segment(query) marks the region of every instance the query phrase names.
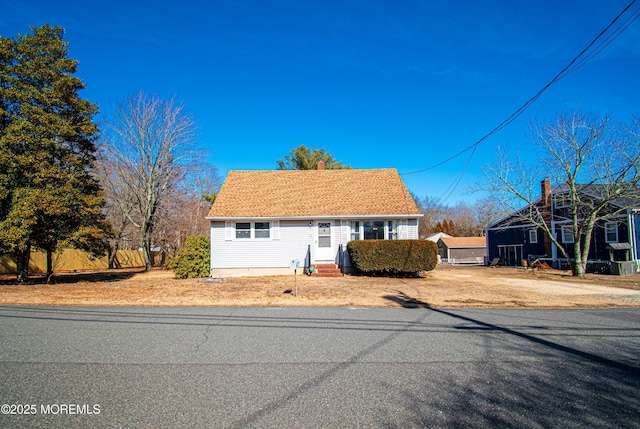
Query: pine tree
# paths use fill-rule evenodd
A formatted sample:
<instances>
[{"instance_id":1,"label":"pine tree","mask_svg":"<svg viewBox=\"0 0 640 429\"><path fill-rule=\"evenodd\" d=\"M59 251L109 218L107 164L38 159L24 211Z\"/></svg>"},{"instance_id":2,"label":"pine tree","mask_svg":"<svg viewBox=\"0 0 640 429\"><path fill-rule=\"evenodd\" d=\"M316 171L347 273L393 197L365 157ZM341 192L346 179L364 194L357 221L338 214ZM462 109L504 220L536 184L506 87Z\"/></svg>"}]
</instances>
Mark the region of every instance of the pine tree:
<instances>
[{"instance_id":1,"label":"pine tree","mask_svg":"<svg viewBox=\"0 0 640 429\"><path fill-rule=\"evenodd\" d=\"M324 162L324 169L350 169L350 166L342 164L342 161L338 161L329 153L323 149L314 149L312 150L304 145L301 145L291 151L289 155L286 155L284 160L281 159L277 160L278 169L283 170L316 170L320 161Z\"/></svg>"},{"instance_id":2,"label":"pine tree","mask_svg":"<svg viewBox=\"0 0 640 429\"><path fill-rule=\"evenodd\" d=\"M18 281L27 281L30 252L33 247L47 251L49 255L64 241L95 250L109 231L101 212L104 202L99 184L91 175L96 150L95 141L98 129L93 117L97 112L97 106L79 97L79 91L85 87L82 81L74 75L78 62L67 57L68 51L67 43L63 41L63 29L46 25L38 28L31 28L32 34L20 35L14 39L0 37L0 251L13 254L16 262Z\"/></svg>"}]
</instances>

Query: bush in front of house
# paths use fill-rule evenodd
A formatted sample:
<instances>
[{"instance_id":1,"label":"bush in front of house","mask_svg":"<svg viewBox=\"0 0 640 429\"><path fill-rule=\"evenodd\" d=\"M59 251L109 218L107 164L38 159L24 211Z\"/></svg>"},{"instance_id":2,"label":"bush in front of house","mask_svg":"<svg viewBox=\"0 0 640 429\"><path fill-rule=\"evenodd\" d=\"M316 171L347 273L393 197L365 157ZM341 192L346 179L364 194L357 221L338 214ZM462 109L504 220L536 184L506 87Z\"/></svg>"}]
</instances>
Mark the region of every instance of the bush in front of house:
<instances>
[{"instance_id":1,"label":"bush in front of house","mask_svg":"<svg viewBox=\"0 0 640 429\"><path fill-rule=\"evenodd\" d=\"M179 252L167 265L168 269L173 270L176 278L189 278L208 277L210 274L210 244L208 236L188 236L185 242L185 245Z\"/></svg>"},{"instance_id":2,"label":"bush in front of house","mask_svg":"<svg viewBox=\"0 0 640 429\"><path fill-rule=\"evenodd\" d=\"M361 273L372 275L380 275L399 276L413 274L423 271L433 270L437 264L437 244L427 240L357 240L348 243L347 248L353 267Z\"/></svg>"}]
</instances>

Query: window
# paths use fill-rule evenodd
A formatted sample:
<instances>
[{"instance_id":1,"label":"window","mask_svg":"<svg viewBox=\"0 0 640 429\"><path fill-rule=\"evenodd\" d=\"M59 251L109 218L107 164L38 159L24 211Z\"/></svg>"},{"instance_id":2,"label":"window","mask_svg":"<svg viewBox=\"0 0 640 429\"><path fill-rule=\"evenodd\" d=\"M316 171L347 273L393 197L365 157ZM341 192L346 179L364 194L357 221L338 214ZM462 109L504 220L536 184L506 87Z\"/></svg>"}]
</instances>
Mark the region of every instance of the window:
<instances>
[{"instance_id":1,"label":"window","mask_svg":"<svg viewBox=\"0 0 640 429\"><path fill-rule=\"evenodd\" d=\"M352 221L351 223L350 221L351 227L351 240L360 240L360 222L358 221Z\"/></svg>"},{"instance_id":2,"label":"window","mask_svg":"<svg viewBox=\"0 0 640 429\"><path fill-rule=\"evenodd\" d=\"M270 236L270 226L269 222L256 222L255 225L255 238L269 238Z\"/></svg>"},{"instance_id":3,"label":"window","mask_svg":"<svg viewBox=\"0 0 640 429\"><path fill-rule=\"evenodd\" d=\"M618 224L615 222L609 222L605 223L605 242L608 243L617 243L618 241Z\"/></svg>"},{"instance_id":4,"label":"window","mask_svg":"<svg viewBox=\"0 0 640 429\"><path fill-rule=\"evenodd\" d=\"M529 230L529 242L533 244L538 243L538 237L537 230Z\"/></svg>"},{"instance_id":5,"label":"window","mask_svg":"<svg viewBox=\"0 0 640 429\"><path fill-rule=\"evenodd\" d=\"M251 224L248 222L237 222L235 226L236 235L236 239L250 239L251 237Z\"/></svg>"},{"instance_id":6,"label":"window","mask_svg":"<svg viewBox=\"0 0 640 429\"><path fill-rule=\"evenodd\" d=\"M350 240L385 240L383 239L395 240L400 238L400 220L368 220L364 221L360 221L350 221Z\"/></svg>"},{"instance_id":7,"label":"window","mask_svg":"<svg viewBox=\"0 0 640 429\"><path fill-rule=\"evenodd\" d=\"M265 239L271 238L270 229L270 222L235 222L235 239Z\"/></svg>"},{"instance_id":8,"label":"window","mask_svg":"<svg viewBox=\"0 0 640 429\"><path fill-rule=\"evenodd\" d=\"M392 240L396 240L398 238L397 229L397 222L395 221L388 221L388 239Z\"/></svg>"},{"instance_id":9,"label":"window","mask_svg":"<svg viewBox=\"0 0 640 429\"><path fill-rule=\"evenodd\" d=\"M573 228L570 226L562 226L561 230L563 243L574 243L574 235Z\"/></svg>"},{"instance_id":10,"label":"window","mask_svg":"<svg viewBox=\"0 0 640 429\"><path fill-rule=\"evenodd\" d=\"M318 247L331 247L331 223L318 223Z\"/></svg>"},{"instance_id":11,"label":"window","mask_svg":"<svg viewBox=\"0 0 640 429\"><path fill-rule=\"evenodd\" d=\"M380 240L385 238L384 229L384 221L363 221L364 237L365 240L373 240L378 239Z\"/></svg>"},{"instance_id":12,"label":"window","mask_svg":"<svg viewBox=\"0 0 640 429\"><path fill-rule=\"evenodd\" d=\"M569 194L558 194L554 196L555 204L555 208L561 208L568 207L571 205L571 201L570 196Z\"/></svg>"}]
</instances>

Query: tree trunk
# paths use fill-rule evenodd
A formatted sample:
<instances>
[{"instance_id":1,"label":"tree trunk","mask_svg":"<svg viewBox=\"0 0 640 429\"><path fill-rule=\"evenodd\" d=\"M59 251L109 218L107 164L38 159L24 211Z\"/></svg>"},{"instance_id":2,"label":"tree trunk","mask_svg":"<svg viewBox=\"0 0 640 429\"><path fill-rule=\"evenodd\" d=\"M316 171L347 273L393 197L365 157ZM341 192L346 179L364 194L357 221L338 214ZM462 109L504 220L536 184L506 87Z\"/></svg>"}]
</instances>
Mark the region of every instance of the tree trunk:
<instances>
[{"instance_id":1,"label":"tree trunk","mask_svg":"<svg viewBox=\"0 0 640 429\"><path fill-rule=\"evenodd\" d=\"M29 270L30 252L31 248L29 244L24 250L15 250L14 254L16 265L16 269L17 281L22 284L26 283L28 280Z\"/></svg>"},{"instance_id":2,"label":"tree trunk","mask_svg":"<svg viewBox=\"0 0 640 429\"><path fill-rule=\"evenodd\" d=\"M583 254L584 246L581 245L581 237L575 237L574 250L574 261L572 265L572 275L575 277L584 278L586 273L586 269L587 257Z\"/></svg>"},{"instance_id":3,"label":"tree trunk","mask_svg":"<svg viewBox=\"0 0 640 429\"><path fill-rule=\"evenodd\" d=\"M144 224L143 229L142 244L144 257L145 261L146 271L150 271L153 266L153 261L151 253L151 241L152 227L150 222Z\"/></svg>"},{"instance_id":4,"label":"tree trunk","mask_svg":"<svg viewBox=\"0 0 640 429\"><path fill-rule=\"evenodd\" d=\"M107 254L108 252L108 269L114 269L115 267L116 262L117 258L117 253L119 249L119 247L120 237L114 238L114 242L113 249L111 245L108 246Z\"/></svg>"},{"instance_id":5,"label":"tree trunk","mask_svg":"<svg viewBox=\"0 0 640 429\"><path fill-rule=\"evenodd\" d=\"M46 250L46 283L50 285L53 275L53 265L52 260L53 252L50 250Z\"/></svg>"}]
</instances>

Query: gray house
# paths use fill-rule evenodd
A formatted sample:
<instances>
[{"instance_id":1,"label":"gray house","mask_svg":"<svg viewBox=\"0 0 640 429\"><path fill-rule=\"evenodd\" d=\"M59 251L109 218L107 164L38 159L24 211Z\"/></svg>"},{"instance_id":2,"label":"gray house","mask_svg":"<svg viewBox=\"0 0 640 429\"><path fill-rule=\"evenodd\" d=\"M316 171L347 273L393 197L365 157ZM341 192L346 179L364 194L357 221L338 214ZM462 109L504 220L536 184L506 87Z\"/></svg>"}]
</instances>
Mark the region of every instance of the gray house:
<instances>
[{"instance_id":1,"label":"gray house","mask_svg":"<svg viewBox=\"0 0 640 429\"><path fill-rule=\"evenodd\" d=\"M439 255L441 263L458 264L474 264L478 265L485 264L487 255L486 244L486 239L483 237L442 237L437 242Z\"/></svg>"}]
</instances>

